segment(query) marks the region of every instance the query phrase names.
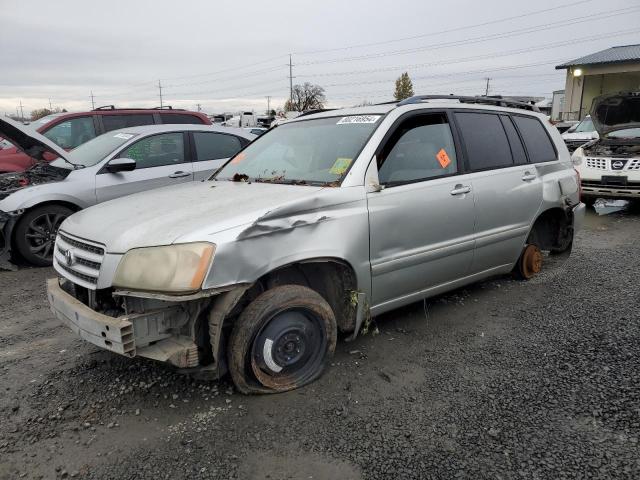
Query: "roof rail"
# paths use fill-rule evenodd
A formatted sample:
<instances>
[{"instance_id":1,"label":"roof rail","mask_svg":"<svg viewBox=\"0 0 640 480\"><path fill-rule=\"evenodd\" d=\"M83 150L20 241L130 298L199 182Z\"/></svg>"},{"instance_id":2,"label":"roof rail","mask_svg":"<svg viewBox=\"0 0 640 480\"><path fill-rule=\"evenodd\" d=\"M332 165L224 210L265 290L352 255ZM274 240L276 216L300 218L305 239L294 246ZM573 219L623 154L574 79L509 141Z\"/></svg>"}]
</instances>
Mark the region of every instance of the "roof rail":
<instances>
[{"instance_id":1,"label":"roof rail","mask_svg":"<svg viewBox=\"0 0 640 480\"><path fill-rule=\"evenodd\" d=\"M115 106L113 105L104 105L106 106L102 106L94 108L93 111L110 110L115 110Z\"/></svg>"},{"instance_id":2,"label":"roof rail","mask_svg":"<svg viewBox=\"0 0 640 480\"><path fill-rule=\"evenodd\" d=\"M164 106L155 107L152 109L157 110L162 110L166 109L169 110L173 110L173 107L169 105L166 105Z\"/></svg>"},{"instance_id":3,"label":"roof rail","mask_svg":"<svg viewBox=\"0 0 640 480\"><path fill-rule=\"evenodd\" d=\"M308 110L300 114L297 118L323 112L335 110L336 109L328 109L320 108L318 109L314 109Z\"/></svg>"},{"instance_id":4,"label":"roof rail","mask_svg":"<svg viewBox=\"0 0 640 480\"><path fill-rule=\"evenodd\" d=\"M184 109L178 109L171 106L155 107L150 108L138 107L131 107L117 108L113 105L104 105L106 106L101 106L93 109L92 111L102 111L107 110L111 111L126 110L142 110L146 111L151 110L167 110L180 111L184 111Z\"/></svg>"},{"instance_id":5,"label":"roof rail","mask_svg":"<svg viewBox=\"0 0 640 480\"><path fill-rule=\"evenodd\" d=\"M536 112L540 111L535 105L524 102L513 100L499 96L468 96L446 95L416 95L397 103L397 106L427 102L430 100L457 100L461 103L481 104L494 105L512 108L518 108Z\"/></svg>"}]
</instances>

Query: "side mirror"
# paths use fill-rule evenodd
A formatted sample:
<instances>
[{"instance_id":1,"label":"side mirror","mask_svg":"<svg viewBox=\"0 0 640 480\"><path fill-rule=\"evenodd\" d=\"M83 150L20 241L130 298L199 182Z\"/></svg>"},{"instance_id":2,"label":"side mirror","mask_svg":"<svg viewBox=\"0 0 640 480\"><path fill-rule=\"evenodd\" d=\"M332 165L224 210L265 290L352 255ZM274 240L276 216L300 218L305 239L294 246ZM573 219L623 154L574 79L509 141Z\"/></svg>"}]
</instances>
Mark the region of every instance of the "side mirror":
<instances>
[{"instance_id":1,"label":"side mirror","mask_svg":"<svg viewBox=\"0 0 640 480\"><path fill-rule=\"evenodd\" d=\"M132 159L128 158L115 158L108 162L106 166L106 170L111 173L115 173L135 170L136 166L136 161Z\"/></svg>"}]
</instances>

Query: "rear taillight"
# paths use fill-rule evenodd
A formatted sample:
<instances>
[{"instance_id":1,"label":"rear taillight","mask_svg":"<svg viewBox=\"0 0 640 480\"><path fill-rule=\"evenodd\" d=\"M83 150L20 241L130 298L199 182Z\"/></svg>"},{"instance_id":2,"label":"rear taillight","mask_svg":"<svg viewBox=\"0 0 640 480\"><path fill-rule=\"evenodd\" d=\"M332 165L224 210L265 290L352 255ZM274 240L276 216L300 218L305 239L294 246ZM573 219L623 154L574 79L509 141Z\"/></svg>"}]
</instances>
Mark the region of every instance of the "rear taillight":
<instances>
[{"instance_id":1,"label":"rear taillight","mask_svg":"<svg viewBox=\"0 0 640 480\"><path fill-rule=\"evenodd\" d=\"M579 202L581 202L582 195L581 178L580 174L578 170L574 168L575 173L576 171L578 186L579 198Z\"/></svg>"}]
</instances>

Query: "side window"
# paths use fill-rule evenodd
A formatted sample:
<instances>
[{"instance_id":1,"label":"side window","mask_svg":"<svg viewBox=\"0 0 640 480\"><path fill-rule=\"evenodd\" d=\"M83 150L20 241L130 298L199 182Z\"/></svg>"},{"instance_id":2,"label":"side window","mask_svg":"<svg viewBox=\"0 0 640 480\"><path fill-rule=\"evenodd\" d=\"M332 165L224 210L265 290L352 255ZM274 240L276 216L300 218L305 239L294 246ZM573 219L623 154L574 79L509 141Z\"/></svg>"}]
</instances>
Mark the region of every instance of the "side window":
<instances>
[{"instance_id":1,"label":"side window","mask_svg":"<svg viewBox=\"0 0 640 480\"><path fill-rule=\"evenodd\" d=\"M537 118L514 115L513 118L523 138L531 163L547 162L556 160L557 156L552 143L544 127Z\"/></svg>"},{"instance_id":2,"label":"side window","mask_svg":"<svg viewBox=\"0 0 640 480\"><path fill-rule=\"evenodd\" d=\"M445 114L429 114L416 116L402 123L392 136L378 157L378 170L380 183L388 186L440 177L457 173L457 161L453 138Z\"/></svg>"},{"instance_id":3,"label":"side window","mask_svg":"<svg viewBox=\"0 0 640 480\"><path fill-rule=\"evenodd\" d=\"M156 135L145 138L135 143L119 154L119 158L131 158L137 162L136 169L162 166L182 163L185 161L184 150L183 134L179 132Z\"/></svg>"},{"instance_id":4,"label":"side window","mask_svg":"<svg viewBox=\"0 0 640 480\"><path fill-rule=\"evenodd\" d=\"M133 115L103 115L101 116L105 132L123 128L145 125L150 125L154 124L153 114L135 114Z\"/></svg>"},{"instance_id":5,"label":"side window","mask_svg":"<svg viewBox=\"0 0 640 480\"><path fill-rule=\"evenodd\" d=\"M471 171L477 171L512 166L513 162L510 148L505 131L498 115L490 113L458 112L456 118L463 137Z\"/></svg>"},{"instance_id":6,"label":"side window","mask_svg":"<svg viewBox=\"0 0 640 480\"><path fill-rule=\"evenodd\" d=\"M199 117L194 115L173 113L160 113L161 123L166 124L204 124L203 120Z\"/></svg>"},{"instance_id":7,"label":"side window","mask_svg":"<svg viewBox=\"0 0 640 480\"><path fill-rule=\"evenodd\" d=\"M512 122L511 118L507 115L500 115L501 120L509 141L514 162L517 165L522 165L527 163L527 159L522 142Z\"/></svg>"},{"instance_id":8,"label":"side window","mask_svg":"<svg viewBox=\"0 0 640 480\"><path fill-rule=\"evenodd\" d=\"M57 124L43 133L43 135L64 149L72 149L96 137L96 134L92 117L88 116L69 119Z\"/></svg>"},{"instance_id":9,"label":"side window","mask_svg":"<svg viewBox=\"0 0 640 480\"><path fill-rule=\"evenodd\" d=\"M234 155L241 149L241 143L239 139L232 135L218 133L202 132L194 132L193 134L195 145L197 161L211 160L216 159L228 158Z\"/></svg>"}]
</instances>

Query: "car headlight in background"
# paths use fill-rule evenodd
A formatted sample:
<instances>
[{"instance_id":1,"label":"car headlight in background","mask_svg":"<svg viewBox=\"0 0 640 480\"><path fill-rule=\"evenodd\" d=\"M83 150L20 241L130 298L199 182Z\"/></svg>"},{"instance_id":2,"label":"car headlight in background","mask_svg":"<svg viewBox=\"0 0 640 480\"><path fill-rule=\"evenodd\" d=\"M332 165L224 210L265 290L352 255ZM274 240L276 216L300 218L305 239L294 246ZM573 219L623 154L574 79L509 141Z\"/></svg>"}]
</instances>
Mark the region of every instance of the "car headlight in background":
<instances>
[{"instance_id":1,"label":"car headlight in background","mask_svg":"<svg viewBox=\"0 0 640 480\"><path fill-rule=\"evenodd\" d=\"M208 243L189 243L164 246L139 248L128 251L118 265L113 285L121 288L178 293L196 291L200 288L215 252L215 245Z\"/></svg>"},{"instance_id":2,"label":"car headlight in background","mask_svg":"<svg viewBox=\"0 0 640 480\"><path fill-rule=\"evenodd\" d=\"M578 147L572 154L571 157L572 163L576 166L578 166L582 164L583 159L584 155L584 151L582 147Z\"/></svg>"}]
</instances>

